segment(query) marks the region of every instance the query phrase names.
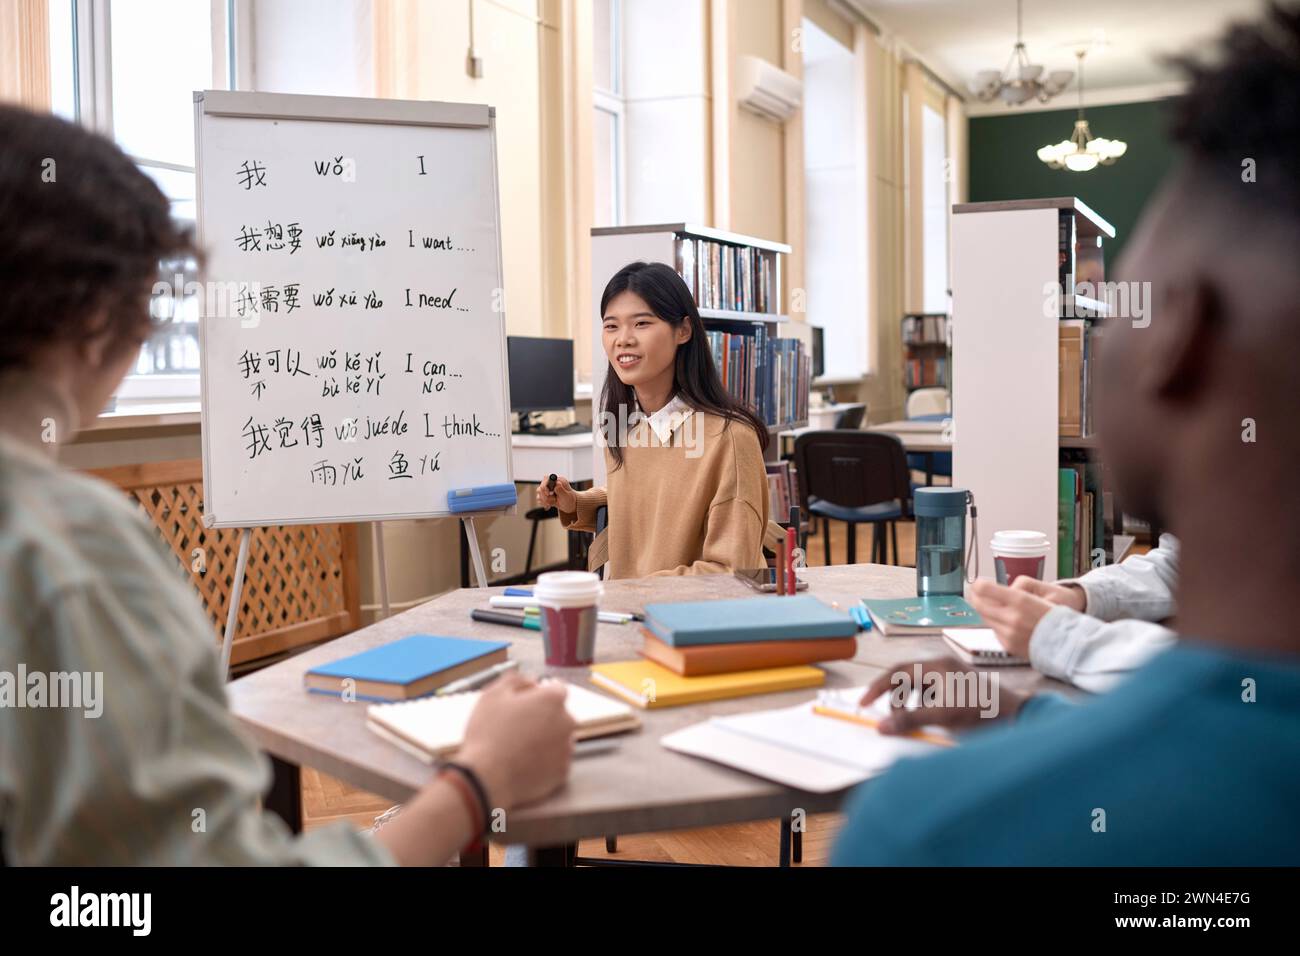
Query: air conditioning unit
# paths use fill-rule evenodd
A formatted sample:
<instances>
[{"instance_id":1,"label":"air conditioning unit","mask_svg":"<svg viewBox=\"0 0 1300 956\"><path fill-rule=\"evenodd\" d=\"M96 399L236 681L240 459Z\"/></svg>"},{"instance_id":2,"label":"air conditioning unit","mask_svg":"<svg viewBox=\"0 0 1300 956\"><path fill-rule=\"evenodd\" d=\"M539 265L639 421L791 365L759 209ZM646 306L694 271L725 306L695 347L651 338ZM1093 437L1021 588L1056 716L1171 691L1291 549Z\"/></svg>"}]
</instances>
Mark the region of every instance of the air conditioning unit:
<instances>
[{"instance_id":1,"label":"air conditioning unit","mask_svg":"<svg viewBox=\"0 0 1300 956\"><path fill-rule=\"evenodd\" d=\"M802 84L800 80L759 57L743 54L739 59L737 67L737 96L741 106L761 116L779 122L787 121L800 107L802 96Z\"/></svg>"}]
</instances>

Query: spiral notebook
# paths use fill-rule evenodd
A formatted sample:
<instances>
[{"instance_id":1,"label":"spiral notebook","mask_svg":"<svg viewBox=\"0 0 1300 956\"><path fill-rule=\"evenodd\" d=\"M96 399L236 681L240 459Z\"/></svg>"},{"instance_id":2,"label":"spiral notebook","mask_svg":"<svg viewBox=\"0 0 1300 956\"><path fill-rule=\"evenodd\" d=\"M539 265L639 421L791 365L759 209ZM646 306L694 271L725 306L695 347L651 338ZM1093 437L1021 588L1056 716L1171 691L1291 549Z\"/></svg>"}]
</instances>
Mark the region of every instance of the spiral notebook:
<instances>
[{"instance_id":1,"label":"spiral notebook","mask_svg":"<svg viewBox=\"0 0 1300 956\"><path fill-rule=\"evenodd\" d=\"M793 707L715 717L668 734L659 741L667 749L715 762L803 791L823 794L842 790L881 773L900 758L933 754L953 742L941 728L926 727L921 734L900 736L880 735L873 724L888 713L888 701L882 698L864 708L857 706L866 687L821 691L816 699Z\"/></svg>"},{"instance_id":2,"label":"spiral notebook","mask_svg":"<svg viewBox=\"0 0 1300 956\"><path fill-rule=\"evenodd\" d=\"M1012 655L1003 646L992 628L970 628L954 629L944 628L943 635L946 643L951 647L968 663L978 665L1020 666L1029 665L1029 660Z\"/></svg>"},{"instance_id":3,"label":"spiral notebook","mask_svg":"<svg viewBox=\"0 0 1300 956\"><path fill-rule=\"evenodd\" d=\"M471 691L463 693L369 706L367 712L367 728L426 763L456 751L461 745L469 718L482 692ZM622 702L573 684L567 684L566 709L578 726L574 736L583 739L638 729L641 722L631 708Z\"/></svg>"}]
</instances>

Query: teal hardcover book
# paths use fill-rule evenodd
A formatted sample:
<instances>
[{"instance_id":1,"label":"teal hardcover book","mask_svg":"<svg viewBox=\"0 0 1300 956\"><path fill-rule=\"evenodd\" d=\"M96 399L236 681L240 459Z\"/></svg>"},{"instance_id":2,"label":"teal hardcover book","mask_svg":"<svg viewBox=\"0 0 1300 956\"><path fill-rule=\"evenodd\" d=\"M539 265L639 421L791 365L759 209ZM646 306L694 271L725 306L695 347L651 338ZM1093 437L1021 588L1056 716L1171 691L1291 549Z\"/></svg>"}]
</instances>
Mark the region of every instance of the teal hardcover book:
<instances>
[{"instance_id":1,"label":"teal hardcover book","mask_svg":"<svg viewBox=\"0 0 1300 956\"><path fill-rule=\"evenodd\" d=\"M858 627L847 612L834 609L811 595L798 595L651 604L645 606L645 626L669 645L674 647L766 641L847 637L856 635Z\"/></svg>"},{"instance_id":2,"label":"teal hardcover book","mask_svg":"<svg viewBox=\"0 0 1300 956\"><path fill-rule=\"evenodd\" d=\"M981 617L961 596L928 596L897 599L862 599L862 605L866 608L879 631L886 636L903 636L938 635L944 628L985 626Z\"/></svg>"}]
</instances>

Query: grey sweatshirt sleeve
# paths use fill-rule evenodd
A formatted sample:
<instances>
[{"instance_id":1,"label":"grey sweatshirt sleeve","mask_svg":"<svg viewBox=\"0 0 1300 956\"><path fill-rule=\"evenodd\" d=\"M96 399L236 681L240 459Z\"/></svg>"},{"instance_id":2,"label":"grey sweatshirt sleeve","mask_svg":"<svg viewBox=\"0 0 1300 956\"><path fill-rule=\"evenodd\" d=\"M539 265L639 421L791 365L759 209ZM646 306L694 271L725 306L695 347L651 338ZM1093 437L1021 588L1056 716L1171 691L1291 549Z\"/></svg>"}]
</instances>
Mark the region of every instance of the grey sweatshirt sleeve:
<instances>
[{"instance_id":1,"label":"grey sweatshirt sleeve","mask_svg":"<svg viewBox=\"0 0 1300 956\"><path fill-rule=\"evenodd\" d=\"M1030 663L1040 673L1066 681L1084 690L1095 693L1105 692L1176 640L1174 632L1155 623L1137 620L1106 622L1063 606L1055 606L1040 620L1031 637L1029 648Z\"/></svg>"},{"instance_id":2,"label":"grey sweatshirt sleeve","mask_svg":"<svg viewBox=\"0 0 1300 956\"><path fill-rule=\"evenodd\" d=\"M1087 598L1086 611L1089 616L1105 621L1132 619L1144 621L1159 621L1174 615L1174 587L1177 578L1179 543L1172 535L1162 534L1159 540L1159 546L1144 555L1136 555L1121 563L1094 569L1076 580L1059 582L1071 583L1083 588Z\"/></svg>"}]
</instances>

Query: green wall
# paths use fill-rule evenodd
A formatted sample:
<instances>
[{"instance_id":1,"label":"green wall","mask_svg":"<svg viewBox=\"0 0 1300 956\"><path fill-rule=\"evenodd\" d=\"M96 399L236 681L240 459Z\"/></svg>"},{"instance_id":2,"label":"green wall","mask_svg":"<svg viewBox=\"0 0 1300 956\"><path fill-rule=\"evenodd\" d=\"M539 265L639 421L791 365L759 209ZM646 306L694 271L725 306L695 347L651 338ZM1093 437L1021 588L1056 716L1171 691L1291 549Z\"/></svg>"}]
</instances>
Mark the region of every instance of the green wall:
<instances>
[{"instance_id":1,"label":"green wall","mask_svg":"<svg viewBox=\"0 0 1300 956\"><path fill-rule=\"evenodd\" d=\"M1077 196L1116 228L1116 240L1108 241L1104 248L1108 269L1132 231L1146 202L1151 198L1164 175L1175 164L1175 148L1166 135L1166 120L1162 100L1087 108L1086 113L1093 135L1126 141L1129 149L1113 166L1099 166L1088 172L1050 169L1036 157L1037 148L1069 137L1078 111L1071 109L976 117L969 119L969 197L971 202L1064 196Z\"/></svg>"}]
</instances>

